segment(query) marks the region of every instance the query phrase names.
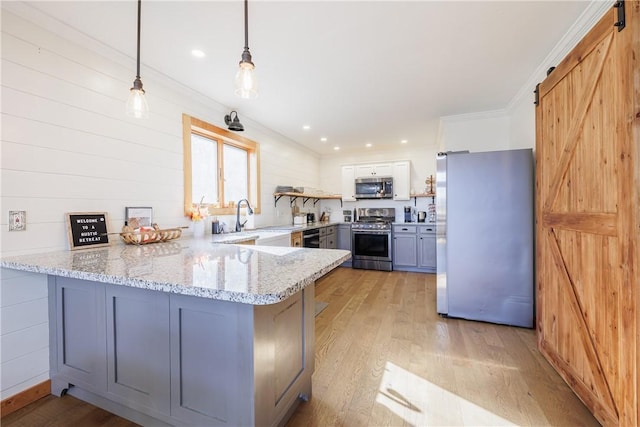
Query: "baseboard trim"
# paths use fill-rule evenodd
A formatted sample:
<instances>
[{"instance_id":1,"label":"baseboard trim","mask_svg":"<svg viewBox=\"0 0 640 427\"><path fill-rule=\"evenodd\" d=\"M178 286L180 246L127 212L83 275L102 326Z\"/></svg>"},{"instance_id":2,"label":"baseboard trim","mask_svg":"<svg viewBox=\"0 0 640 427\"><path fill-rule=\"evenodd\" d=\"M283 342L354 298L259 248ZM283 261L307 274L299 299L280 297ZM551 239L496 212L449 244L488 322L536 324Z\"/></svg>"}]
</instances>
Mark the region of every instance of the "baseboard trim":
<instances>
[{"instance_id":1,"label":"baseboard trim","mask_svg":"<svg viewBox=\"0 0 640 427\"><path fill-rule=\"evenodd\" d=\"M51 380L47 380L29 388L0 402L0 418L10 414L50 394L51 394Z\"/></svg>"}]
</instances>

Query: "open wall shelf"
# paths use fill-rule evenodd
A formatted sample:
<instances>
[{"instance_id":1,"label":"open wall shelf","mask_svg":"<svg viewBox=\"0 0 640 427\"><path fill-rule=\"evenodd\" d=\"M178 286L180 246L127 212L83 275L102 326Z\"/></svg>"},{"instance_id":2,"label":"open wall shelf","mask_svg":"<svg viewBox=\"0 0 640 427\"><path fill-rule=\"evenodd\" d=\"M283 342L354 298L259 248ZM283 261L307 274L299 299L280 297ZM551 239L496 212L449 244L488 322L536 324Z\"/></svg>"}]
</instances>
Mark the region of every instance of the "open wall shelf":
<instances>
[{"instance_id":1,"label":"open wall shelf","mask_svg":"<svg viewBox=\"0 0 640 427\"><path fill-rule=\"evenodd\" d=\"M417 206L417 198L422 197L430 197L432 198L432 202L435 202L436 193L417 193L415 194L410 194L410 198L414 198L414 206Z\"/></svg>"},{"instance_id":2,"label":"open wall shelf","mask_svg":"<svg viewBox=\"0 0 640 427\"><path fill-rule=\"evenodd\" d=\"M274 193L274 204L276 207L278 202L284 195L289 197L290 206L294 206L293 205L296 199L301 198L303 199L303 207L307 201L312 200L314 207L319 200L329 199L340 200L341 206L343 206L342 201L342 195L320 195L300 193L290 192L286 192L282 193Z\"/></svg>"}]
</instances>

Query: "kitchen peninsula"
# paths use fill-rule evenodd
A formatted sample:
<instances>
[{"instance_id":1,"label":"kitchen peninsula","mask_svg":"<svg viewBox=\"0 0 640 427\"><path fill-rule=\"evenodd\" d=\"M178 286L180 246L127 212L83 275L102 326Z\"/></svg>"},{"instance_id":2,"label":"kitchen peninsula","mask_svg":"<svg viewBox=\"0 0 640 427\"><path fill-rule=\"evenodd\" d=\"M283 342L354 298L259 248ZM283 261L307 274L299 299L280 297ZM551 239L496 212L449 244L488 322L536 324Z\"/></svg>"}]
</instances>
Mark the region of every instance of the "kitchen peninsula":
<instances>
[{"instance_id":1,"label":"kitchen peninsula","mask_svg":"<svg viewBox=\"0 0 640 427\"><path fill-rule=\"evenodd\" d=\"M300 401L311 397L311 377L314 367L314 281L349 258L349 251L211 243L210 238L181 240L142 246L116 245L79 251L66 251L2 258L1 267L49 275L50 373L53 394L67 393L144 425L259 425L272 426L284 423Z\"/></svg>"}]
</instances>

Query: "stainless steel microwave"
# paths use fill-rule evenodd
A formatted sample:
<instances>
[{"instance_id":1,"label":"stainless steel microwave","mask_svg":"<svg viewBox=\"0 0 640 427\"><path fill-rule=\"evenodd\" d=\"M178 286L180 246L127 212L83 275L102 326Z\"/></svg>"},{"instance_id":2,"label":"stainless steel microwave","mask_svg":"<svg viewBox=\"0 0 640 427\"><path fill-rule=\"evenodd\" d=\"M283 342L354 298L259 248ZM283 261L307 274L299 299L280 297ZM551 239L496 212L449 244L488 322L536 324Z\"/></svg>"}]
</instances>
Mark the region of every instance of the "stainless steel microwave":
<instances>
[{"instance_id":1,"label":"stainless steel microwave","mask_svg":"<svg viewBox=\"0 0 640 427\"><path fill-rule=\"evenodd\" d=\"M355 195L356 199L386 199L393 198L393 177L376 177L374 178L357 178L355 181Z\"/></svg>"}]
</instances>

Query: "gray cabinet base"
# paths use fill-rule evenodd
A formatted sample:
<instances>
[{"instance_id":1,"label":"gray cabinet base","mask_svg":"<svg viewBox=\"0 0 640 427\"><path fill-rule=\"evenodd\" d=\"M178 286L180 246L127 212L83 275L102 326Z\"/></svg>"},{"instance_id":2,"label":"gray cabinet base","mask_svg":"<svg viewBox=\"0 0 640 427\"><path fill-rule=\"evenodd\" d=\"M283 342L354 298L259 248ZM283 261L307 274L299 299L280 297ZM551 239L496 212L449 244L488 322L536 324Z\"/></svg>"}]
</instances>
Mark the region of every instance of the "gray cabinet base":
<instances>
[{"instance_id":1,"label":"gray cabinet base","mask_svg":"<svg viewBox=\"0 0 640 427\"><path fill-rule=\"evenodd\" d=\"M217 426L255 425L274 426L284 424L301 400L311 397L311 377L314 367L314 285L309 286L281 303L259 306L185 296L66 278L49 276L50 348L50 370L53 394L59 395L65 392L142 425Z\"/></svg>"}]
</instances>

